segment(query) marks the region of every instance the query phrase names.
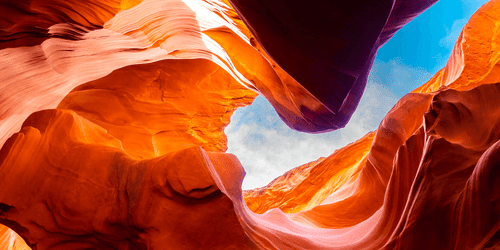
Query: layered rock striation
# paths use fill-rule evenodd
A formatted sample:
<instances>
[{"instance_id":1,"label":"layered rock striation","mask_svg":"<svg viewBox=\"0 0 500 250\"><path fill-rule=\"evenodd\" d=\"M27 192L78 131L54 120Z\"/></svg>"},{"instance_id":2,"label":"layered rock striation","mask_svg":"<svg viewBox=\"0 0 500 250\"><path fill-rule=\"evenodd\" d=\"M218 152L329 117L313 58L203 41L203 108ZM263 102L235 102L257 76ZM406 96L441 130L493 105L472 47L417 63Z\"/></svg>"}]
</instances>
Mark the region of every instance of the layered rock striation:
<instances>
[{"instance_id":1,"label":"layered rock striation","mask_svg":"<svg viewBox=\"0 0 500 250\"><path fill-rule=\"evenodd\" d=\"M0 2L3 18L0 23L0 213L0 249L495 249L500 247L499 175L500 99L499 43L500 1L492 0L478 10L463 29L447 65L425 84L403 97L386 116L377 130L326 157L291 170L264 187L252 190L241 191L244 170L236 156L226 153L227 141L223 131L235 109L250 104L259 93L268 99L286 124L299 131L322 132L344 127L357 106L376 52L398 30L435 1L364 1L344 3L320 3L308 6L280 1L153 0L135 1L32 1ZM329 15L328 9L344 10Z\"/></svg>"}]
</instances>

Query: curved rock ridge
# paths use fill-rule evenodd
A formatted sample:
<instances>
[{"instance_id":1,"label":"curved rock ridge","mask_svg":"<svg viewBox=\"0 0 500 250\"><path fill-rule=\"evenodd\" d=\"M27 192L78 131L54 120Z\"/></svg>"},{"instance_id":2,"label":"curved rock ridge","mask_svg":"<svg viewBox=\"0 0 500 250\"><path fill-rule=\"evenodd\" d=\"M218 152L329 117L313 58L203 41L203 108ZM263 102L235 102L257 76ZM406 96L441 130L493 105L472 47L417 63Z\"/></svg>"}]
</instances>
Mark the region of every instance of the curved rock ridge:
<instances>
[{"instance_id":1,"label":"curved rock ridge","mask_svg":"<svg viewBox=\"0 0 500 250\"><path fill-rule=\"evenodd\" d=\"M350 189L351 184L347 182L357 179L359 172L366 161L366 155L369 151L375 133L372 132L350 145L336 151L327 158L321 158L316 161L305 164L287 172L274 180L266 186L250 190L245 190L243 193L245 201L251 211L258 213L263 213L271 209L279 207L284 213L295 213L313 208L322 203L325 197L329 197L334 192L340 192L339 189L342 188L344 194L348 194Z\"/></svg>"},{"instance_id":2,"label":"curved rock ridge","mask_svg":"<svg viewBox=\"0 0 500 250\"><path fill-rule=\"evenodd\" d=\"M458 90L468 90L473 88L482 84L488 84L500 82L499 68L500 52L497 48L500 43L500 36L498 33L498 16L500 16L500 8L495 0L490 2L482 6L469 20L461 32L450 57L445 67L438 72L432 79L413 91L413 92L418 93L432 92L437 90L450 88Z\"/></svg>"},{"instance_id":3,"label":"curved rock ridge","mask_svg":"<svg viewBox=\"0 0 500 250\"><path fill-rule=\"evenodd\" d=\"M294 223L289 220L312 226L303 228L298 226L287 232L281 230L273 232L273 236L284 238L300 235L299 239L315 242L303 248L324 249L481 249L489 247L496 249L500 243L496 235L499 211L496 207L498 192L495 182L496 174L494 169L498 166L498 151L500 135L499 125L500 107L494 104L499 101L500 84L480 86L465 92L447 90L434 95L427 95L432 102L421 102L430 106L416 131L397 147L397 151L389 158L394 160L387 166L390 172L385 182L381 171L374 171L375 160L383 159L371 152L365 165L355 182L356 187L349 192L349 196L345 199L345 192L333 193L322 204L311 209L286 216L279 209L272 209L261 215L246 213L249 223L262 224L260 235L270 228L281 228ZM402 99L407 100L421 95L409 94ZM337 228L318 232L312 228ZM459 130L464 136L457 141L455 136ZM286 244L279 244L276 249L287 249ZM481 114L473 120L467 117L472 114ZM265 239L280 242L267 234ZM377 136L372 145L371 151L376 147ZM469 125L471 121L480 123L476 126ZM387 116L376 135L388 120ZM389 156L389 152L384 152L384 156ZM346 182L349 189L352 183ZM264 248L273 248L270 244Z\"/></svg>"},{"instance_id":4,"label":"curved rock ridge","mask_svg":"<svg viewBox=\"0 0 500 250\"><path fill-rule=\"evenodd\" d=\"M41 44L29 47L6 48L0 51L4 63L0 64L0 93L0 117L2 121L0 128L4 132L0 137L0 145L15 132L19 130L22 123L31 113L44 109L56 108L60 101L75 87L101 78L118 69L131 65L144 64L173 59L205 59L213 62L225 70L241 83L251 86L250 81L239 72L223 48L202 31L215 29L224 34L231 28L242 40L244 36L230 21L228 17L224 15L223 10L228 7L216 2L165 0L163 1L144 1L132 8L118 12L115 16L106 22L101 29L90 29L78 24L61 22L53 25L48 30L50 37ZM247 49L254 50L244 39ZM38 79L43 75L44 81L41 85Z\"/></svg>"},{"instance_id":5,"label":"curved rock ridge","mask_svg":"<svg viewBox=\"0 0 500 250\"><path fill-rule=\"evenodd\" d=\"M445 67L441 70L427 82L420 87L414 90L413 93L426 93L431 96L440 91L452 88L460 88L460 90L468 90L476 86L487 83L493 83L497 82L496 77L499 71L497 65L499 60L497 55L500 51L496 45L500 37L497 31L497 26L500 14L500 8L497 1L490 1L489 3L481 7L471 18L464 28ZM416 130L421 125L420 120L407 119L409 117L420 116L425 110L419 109L415 109L415 104L412 104L405 113L400 111L400 115L393 117L401 122L401 116L405 118L406 124L402 126L398 125L399 129L405 126L411 127L399 141L394 145L392 137L396 134L402 134L388 131L389 134L385 140L385 145L373 145L374 147L386 150L391 147L397 147ZM253 200L258 200L261 204L266 199L259 194L272 193L282 188L273 188L268 186L254 190L245 191L245 197L249 207L254 207ZM414 97L405 96L397 103L382 122L380 128L376 131L378 136L381 130L386 130L385 125L396 122L389 120L390 114L401 107L403 103L412 98L423 98L428 102L430 97L419 97L414 94L408 94ZM268 201L269 205L260 205L258 211L262 212L281 203L286 203L286 201L281 200L281 196L277 196L274 201ZM310 170L302 171L298 168L289 172L284 176L289 175L300 176L305 173L305 178ZM269 184L278 186L285 185L292 185L286 189L292 190L295 182L275 182ZM392 162L393 154L389 154L382 158L387 159L385 163L390 165ZM453 73L442 74L445 72L454 72L455 76L444 79L443 75L449 76ZM290 197L301 196L299 191L295 195L289 194ZM347 150L354 145L349 145L341 150ZM463 64L464 60L469 62L465 67ZM428 103L420 108L427 109ZM327 158L332 158L337 154L335 153ZM361 157L356 157L357 162L361 160ZM481 33L475 27L480 26ZM474 74L476 78L468 77ZM476 63L479 59L481 64ZM392 150L394 153L397 148ZM272 199L273 196L267 196Z\"/></svg>"},{"instance_id":6,"label":"curved rock ridge","mask_svg":"<svg viewBox=\"0 0 500 250\"><path fill-rule=\"evenodd\" d=\"M345 88L349 92L341 91L339 85L324 84L320 81L314 85L298 82L290 75L292 71L282 69L266 53L229 5L222 1L210 0L203 1L185 0L108 1L83 4L71 1L33 1L2 2L2 13L6 13L4 33L0 33L0 37L6 41L0 55L6 63L0 65L1 76L0 117L2 121L0 129L5 132L0 138L0 144L20 128L21 123L30 114L42 109L54 108L72 89L80 85L103 77L115 70L132 64L145 64L168 59L206 59L212 61L224 69L242 84L261 93L269 100L283 120L292 128L308 132L326 131L343 127L356 108L377 48L385 42L403 24L431 5L433 1L422 2L422 6L413 5L407 6L397 1L379 38L366 63L362 59L363 69L353 87ZM332 89L321 93L330 93L335 88L348 97L342 102L342 112L332 112L323 99L311 94L307 86L317 86ZM44 85L38 83L38 76L44 74Z\"/></svg>"},{"instance_id":7,"label":"curved rock ridge","mask_svg":"<svg viewBox=\"0 0 500 250\"><path fill-rule=\"evenodd\" d=\"M296 88L289 88L293 99L303 99L295 105L299 112L296 117L289 118L278 111L283 119L290 127L300 131L313 132L325 132L342 128L346 125L360 101L377 51L385 43L403 26L438 1L436 0L412 1L393 0L373 1L318 1L306 4L296 1L276 0L272 1L260 0L228 0L236 10L265 52L281 68L289 74L293 86L297 82L304 88L301 95L294 97ZM309 101L315 105L307 104ZM307 103L304 99L310 99Z\"/></svg>"},{"instance_id":8,"label":"curved rock ridge","mask_svg":"<svg viewBox=\"0 0 500 250\"><path fill-rule=\"evenodd\" d=\"M25 241L17 234L12 230L7 227L2 225L0 228L0 245L3 249L12 250L27 250L31 249L30 247L26 245Z\"/></svg>"},{"instance_id":9,"label":"curved rock ridge","mask_svg":"<svg viewBox=\"0 0 500 250\"><path fill-rule=\"evenodd\" d=\"M162 249L164 245L172 249L194 249L202 247L212 249L235 247L239 249L251 247L251 242L240 227L231 201L219 191L208 169L212 164L234 162L236 157L223 153L207 153L198 145L146 160L137 160L123 151L120 141L108 133L104 129L69 110L53 109L36 112L26 120L21 131L8 140L2 150L1 160L3 174L0 181L2 190L11 191L2 193L0 222L20 233L31 247L38 249ZM27 193L36 193L35 197L25 198ZM210 234L206 230L206 225L211 225Z\"/></svg>"},{"instance_id":10,"label":"curved rock ridge","mask_svg":"<svg viewBox=\"0 0 500 250\"><path fill-rule=\"evenodd\" d=\"M133 157L143 159L156 157L191 146L198 145L208 151L226 152L227 148L227 140L223 129L229 124L232 113L239 107L250 104L257 95L257 93L244 87L235 80L224 70L212 62L204 59L193 59L191 60L165 60L149 64L128 66L117 70L102 78L79 86L66 96L59 104L57 109L66 109L71 110L102 127L110 134L120 140L123 150Z\"/></svg>"},{"instance_id":11,"label":"curved rock ridge","mask_svg":"<svg viewBox=\"0 0 500 250\"><path fill-rule=\"evenodd\" d=\"M225 1L157 0L102 2L84 5L75 2L41 1L0 4L23 13L23 18L15 19L15 13L6 19L10 26L2 25L0 95L0 224L0 249L412 249L500 249L498 190L500 119L499 48L500 0L493 0L481 7L464 28L446 67L421 87L403 97L386 116L377 130L327 157L294 169L262 188L242 192L243 168L235 156L225 153L227 140L223 132L236 108L250 104L259 92L269 99L284 121L295 129L315 132L340 127L357 105L376 50L400 28L434 2L381 1L372 17L377 22L365 44L356 41L343 51L324 51L343 59L342 53L357 49L359 53L342 69L333 61L323 64L356 79L352 84L314 84L314 77L302 81L303 74L282 58L272 39L297 38L305 28L290 29L280 38L262 29L262 21L271 16L249 16L236 1L232 1L239 15ZM296 7L293 3L289 13L275 13L276 24L289 26ZM318 53L311 51L304 53L291 49L303 62L318 62ZM254 2L263 6L262 14L283 9L280 2ZM324 26L296 43L296 50L320 36ZM339 33L350 39L357 38L362 22L352 16L353 34ZM330 100L321 99L315 87L339 92ZM348 4L330 7L344 8L353 16L358 10ZM305 21L305 25L314 25L320 18ZM370 3L361 1L360 6L368 8ZM304 9L306 14L314 10L312 6ZM333 14L332 20L343 19Z\"/></svg>"}]
</instances>

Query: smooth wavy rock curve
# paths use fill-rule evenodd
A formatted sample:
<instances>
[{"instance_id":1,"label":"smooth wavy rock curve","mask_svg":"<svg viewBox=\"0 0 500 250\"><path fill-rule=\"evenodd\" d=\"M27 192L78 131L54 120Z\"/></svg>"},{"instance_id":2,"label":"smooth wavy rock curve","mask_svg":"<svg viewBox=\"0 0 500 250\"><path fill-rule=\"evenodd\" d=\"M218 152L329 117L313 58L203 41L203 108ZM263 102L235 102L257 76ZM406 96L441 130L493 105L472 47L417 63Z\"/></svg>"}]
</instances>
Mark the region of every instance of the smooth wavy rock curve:
<instances>
[{"instance_id":1,"label":"smooth wavy rock curve","mask_svg":"<svg viewBox=\"0 0 500 250\"><path fill-rule=\"evenodd\" d=\"M274 35L261 30L263 18L250 15L234 0L235 11L227 1L166 0L77 2L32 0L0 3L5 14L0 34L0 189L0 249L413 249L494 249L500 247L500 220L498 183L500 120L499 46L500 0L493 0L481 7L464 28L445 67L421 87L403 97L386 116L377 130L327 157L290 171L265 187L242 192L241 186L245 171L236 157L226 153L227 145L223 131L237 107L249 105L258 94L265 96L288 125L298 130L317 132L339 128L355 110L376 50L400 28L434 2L380 1L380 13L373 13L374 27L365 44L350 40L362 34L358 22L342 42L354 46L344 51L325 51L341 58L344 52L359 49L351 64L336 70L355 79L351 83L319 84L293 68L273 47ZM301 53L291 51L305 62L318 61L318 52ZM323 88L339 93L329 101L318 95ZM290 21L285 14L276 13L282 24ZM277 1L267 7L280 11L281 2ZM286 34L300 34L305 28L298 27ZM318 20L305 17L305 25L313 25ZM296 48L311 42L304 38ZM320 25L315 35L328 28ZM336 68L334 61L324 64Z\"/></svg>"}]
</instances>

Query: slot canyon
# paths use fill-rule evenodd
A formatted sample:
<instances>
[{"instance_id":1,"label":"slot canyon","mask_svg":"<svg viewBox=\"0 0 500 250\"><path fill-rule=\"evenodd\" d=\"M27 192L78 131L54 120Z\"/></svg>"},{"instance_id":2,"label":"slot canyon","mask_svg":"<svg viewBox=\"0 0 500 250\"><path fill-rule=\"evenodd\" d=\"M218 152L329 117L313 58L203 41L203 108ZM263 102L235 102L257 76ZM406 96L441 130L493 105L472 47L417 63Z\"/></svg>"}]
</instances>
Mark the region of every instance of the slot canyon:
<instances>
[{"instance_id":1,"label":"slot canyon","mask_svg":"<svg viewBox=\"0 0 500 250\"><path fill-rule=\"evenodd\" d=\"M478 9L465 24L444 67L419 87L402 97L386 115L376 130L318 160L294 168L262 187L242 191L245 170L237 156L228 152L228 140L224 131L236 109L250 105L259 96L266 98L284 123L293 130L306 133L342 132L360 103L378 50L402 28L433 5L437 0L322 1L264 0L0 0L0 250L142 249L306 249L500 249L500 0L491 0Z\"/></svg>"}]
</instances>

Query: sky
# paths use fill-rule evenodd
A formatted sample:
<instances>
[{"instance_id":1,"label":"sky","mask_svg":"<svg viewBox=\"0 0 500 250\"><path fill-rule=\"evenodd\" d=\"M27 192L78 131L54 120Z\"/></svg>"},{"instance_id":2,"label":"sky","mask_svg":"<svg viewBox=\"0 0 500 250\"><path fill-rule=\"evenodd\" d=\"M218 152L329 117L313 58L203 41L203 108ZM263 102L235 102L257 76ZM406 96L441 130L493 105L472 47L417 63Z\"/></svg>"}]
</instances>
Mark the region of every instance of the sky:
<instances>
[{"instance_id":1,"label":"sky","mask_svg":"<svg viewBox=\"0 0 500 250\"><path fill-rule=\"evenodd\" d=\"M445 65L452 50L456 40L467 21L478 8L488 0L441 0L397 32L395 36L379 50L374 64L370 73L366 89L357 109L346 127L336 131L320 134L309 134L294 131L284 124L267 100L261 96L257 97L252 105L238 109L231 119L231 123L225 130L228 140L228 152L236 155L244 167L246 174L242 188L246 190L264 186L274 179L291 169L301 165L332 154L335 150L359 139L367 133L376 129L385 115L401 97L424 83Z\"/></svg>"}]
</instances>

